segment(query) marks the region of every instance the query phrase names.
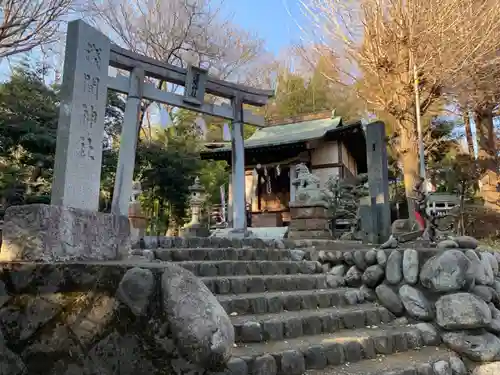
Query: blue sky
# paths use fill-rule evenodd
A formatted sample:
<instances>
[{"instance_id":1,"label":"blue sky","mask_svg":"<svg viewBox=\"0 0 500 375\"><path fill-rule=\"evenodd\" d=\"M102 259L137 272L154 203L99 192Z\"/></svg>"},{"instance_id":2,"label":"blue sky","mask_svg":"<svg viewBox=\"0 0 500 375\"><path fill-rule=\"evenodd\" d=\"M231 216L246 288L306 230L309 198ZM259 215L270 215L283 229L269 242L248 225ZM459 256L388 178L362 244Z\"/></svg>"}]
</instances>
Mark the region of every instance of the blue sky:
<instances>
[{"instance_id":1,"label":"blue sky","mask_svg":"<svg viewBox=\"0 0 500 375\"><path fill-rule=\"evenodd\" d=\"M241 26L244 29L256 33L259 37L265 41L266 49L270 52L277 54L288 46L295 42L300 41L301 33L296 23L301 17L301 13L299 0L226 0L224 4L224 13L232 17L234 23ZM10 71L8 61L4 59L0 63L0 81L8 79Z\"/></svg>"},{"instance_id":2,"label":"blue sky","mask_svg":"<svg viewBox=\"0 0 500 375\"><path fill-rule=\"evenodd\" d=\"M255 32L265 41L267 50L277 54L292 43L300 40L301 33L294 19L300 19L301 13L299 2L298 0L226 0L225 5L227 12L232 14L234 22L246 30Z\"/></svg>"}]
</instances>

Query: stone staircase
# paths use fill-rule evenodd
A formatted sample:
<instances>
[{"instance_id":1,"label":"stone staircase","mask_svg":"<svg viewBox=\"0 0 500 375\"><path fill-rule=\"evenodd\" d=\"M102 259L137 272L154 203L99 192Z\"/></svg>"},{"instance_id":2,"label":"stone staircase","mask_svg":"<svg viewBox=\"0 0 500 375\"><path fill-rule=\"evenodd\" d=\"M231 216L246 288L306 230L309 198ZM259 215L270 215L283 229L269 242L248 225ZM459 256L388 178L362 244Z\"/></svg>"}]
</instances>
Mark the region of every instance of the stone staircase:
<instances>
[{"instance_id":1,"label":"stone staircase","mask_svg":"<svg viewBox=\"0 0 500 375\"><path fill-rule=\"evenodd\" d=\"M156 260L175 262L199 276L217 298L230 317L235 330L236 342L226 374L243 375L273 375L277 374L296 375L304 374L371 375L375 374L412 375L438 374L435 362L445 361L444 367L454 357L454 353L439 345L440 340L437 336L426 334L416 325L409 324L405 318L398 319L385 308L373 302L366 301L359 288L329 288L328 283L329 274L325 273L320 263L306 259L309 253L303 250L246 248L153 248Z\"/></svg>"}]
</instances>

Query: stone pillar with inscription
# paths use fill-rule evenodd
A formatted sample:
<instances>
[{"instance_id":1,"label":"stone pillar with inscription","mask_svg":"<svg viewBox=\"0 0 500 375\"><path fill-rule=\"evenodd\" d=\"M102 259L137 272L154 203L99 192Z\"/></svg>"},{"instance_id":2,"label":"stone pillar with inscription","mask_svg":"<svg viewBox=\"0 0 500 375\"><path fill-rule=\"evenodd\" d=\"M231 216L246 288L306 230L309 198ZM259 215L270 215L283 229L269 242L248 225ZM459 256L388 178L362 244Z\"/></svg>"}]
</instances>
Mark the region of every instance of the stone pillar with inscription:
<instances>
[{"instance_id":1,"label":"stone pillar with inscription","mask_svg":"<svg viewBox=\"0 0 500 375\"><path fill-rule=\"evenodd\" d=\"M107 97L107 85L110 50L110 42L108 38L82 21L78 20L69 23L68 28L62 87L60 95L61 99L57 138L56 153L52 191L51 204L93 211L98 210L102 161L102 148L104 133L104 122Z\"/></svg>"},{"instance_id":2,"label":"stone pillar with inscription","mask_svg":"<svg viewBox=\"0 0 500 375\"><path fill-rule=\"evenodd\" d=\"M110 42L108 38L82 21L78 20L68 24L60 109L52 190L51 205L38 204L12 207L6 209L0 260L23 260L56 261L90 259L95 260L117 259L127 255L130 248L129 225L127 216L117 216L98 212L105 110L107 98L108 68L110 59Z\"/></svg>"},{"instance_id":3,"label":"stone pillar with inscription","mask_svg":"<svg viewBox=\"0 0 500 375\"><path fill-rule=\"evenodd\" d=\"M391 218L389 198L389 188L388 171L387 148L385 137L385 124L379 121L367 125L366 130L367 157L368 165L368 179L372 217L372 233L369 234L370 242L377 244L385 243L391 234Z\"/></svg>"}]
</instances>

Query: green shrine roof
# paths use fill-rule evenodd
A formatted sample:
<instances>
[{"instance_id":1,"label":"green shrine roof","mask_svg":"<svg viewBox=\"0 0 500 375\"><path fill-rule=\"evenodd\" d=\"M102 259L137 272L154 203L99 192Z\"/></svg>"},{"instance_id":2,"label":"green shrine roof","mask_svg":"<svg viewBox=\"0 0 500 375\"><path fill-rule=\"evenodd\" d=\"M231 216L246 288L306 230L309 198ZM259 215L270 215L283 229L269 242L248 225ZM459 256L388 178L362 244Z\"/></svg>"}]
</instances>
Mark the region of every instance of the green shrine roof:
<instances>
[{"instance_id":1,"label":"green shrine roof","mask_svg":"<svg viewBox=\"0 0 500 375\"><path fill-rule=\"evenodd\" d=\"M272 125L258 130L244 142L245 154L245 163L249 165L260 163L268 163L292 158L301 152L307 150L307 142L320 139L327 140L340 140L356 160L359 173L365 173L367 168L366 151L366 141L362 123L358 121L344 125L340 116L318 119L310 119L292 123ZM204 149L200 154L201 158L207 160L224 160L231 164L231 142L211 142L206 144Z\"/></svg>"},{"instance_id":2,"label":"green shrine roof","mask_svg":"<svg viewBox=\"0 0 500 375\"><path fill-rule=\"evenodd\" d=\"M267 147L312 140L324 137L327 133L335 129L342 124L341 116L330 118L306 121L289 124L271 126L264 128L258 129L252 136L245 140L245 149L254 148L265 146ZM231 150L230 143L224 146L213 148L204 152L222 152ZM219 143L221 146L223 143Z\"/></svg>"}]
</instances>

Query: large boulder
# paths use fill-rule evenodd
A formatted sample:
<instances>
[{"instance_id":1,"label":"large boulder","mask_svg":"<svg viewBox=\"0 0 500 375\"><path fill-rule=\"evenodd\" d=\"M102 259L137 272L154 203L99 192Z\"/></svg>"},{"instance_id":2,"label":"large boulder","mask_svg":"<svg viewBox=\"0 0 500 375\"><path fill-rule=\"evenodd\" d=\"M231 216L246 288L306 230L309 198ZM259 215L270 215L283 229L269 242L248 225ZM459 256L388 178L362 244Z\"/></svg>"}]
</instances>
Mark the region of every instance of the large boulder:
<instances>
[{"instance_id":1,"label":"large boulder","mask_svg":"<svg viewBox=\"0 0 500 375\"><path fill-rule=\"evenodd\" d=\"M404 306L409 314L413 317L422 320L431 320L434 315L432 306L423 293L415 288L408 285L403 285L399 290L399 295Z\"/></svg>"},{"instance_id":2,"label":"large boulder","mask_svg":"<svg viewBox=\"0 0 500 375\"><path fill-rule=\"evenodd\" d=\"M384 284L380 284L375 290L376 295L381 304L390 311L396 315L401 315L404 311L404 307L399 297L391 288Z\"/></svg>"},{"instance_id":3,"label":"large boulder","mask_svg":"<svg viewBox=\"0 0 500 375\"><path fill-rule=\"evenodd\" d=\"M386 279L388 283L396 285L400 283L403 277L402 270L402 253L397 250L393 250L389 256L387 261L386 268Z\"/></svg>"},{"instance_id":4,"label":"large boulder","mask_svg":"<svg viewBox=\"0 0 500 375\"><path fill-rule=\"evenodd\" d=\"M452 375L467 375L468 372L466 367L462 359L457 356L452 356L449 361L450 362L451 372Z\"/></svg>"},{"instance_id":5,"label":"large boulder","mask_svg":"<svg viewBox=\"0 0 500 375\"><path fill-rule=\"evenodd\" d=\"M134 314L138 316L143 315L146 313L150 300L150 298L154 290L155 281L153 273L148 269L134 267L126 272L118 287L117 296L120 301L129 307Z\"/></svg>"},{"instance_id":6,"label":"large boulder","mask_svg":"<svg viewBox=\"0 0 500 375\"><path fill-rule=\"evenodd\" d=\"M382 282L384 278L384 271L382 267L378 265L372 265L367 268L363 274L362 279L363 283L369 287L374 288Z\"/></svg>"},{"instance_id":7,"label":"large boulder","mask_svg":"<svg viewBox=\"0 0 500 375\"><path fill-rule=\"evenodd\" d=\"M480 259L476 252L473 250L467 250L464 255L470 260L472 264L474 277L477 284L482 285L494 285L494 277L490 262L486 259Z\"/></svg>"},{"instance_id":8,"label":"large boulder","mask_svg":"<svg viewBox=\"0 0 500 375\"><path fill-rule=\"evenodd\" d=\"M487 252L483 252L481 255L481 257L483 257L488 260L493 271L494 276L498 275L499 271L499 264L497 258L492 254Z\"/></svg>"},{"instance_id":9,"label":"large boulder","mask_svg":"<svg viewBox=\"0 0 500 375\"><path fill-rule=\"evenodd\" d=\"M376 259L377 257L377 262L380 266L385 267L387 262L387 256L384 250L378 250L377 252Z\"/></svg>"},{"instance_id":10,"label":"large boulder","mask_svg":"<svg viewBox=\"0 0 500 375\"><path fill-rule=\"evenodd\" d=\"M469 293L458 293L442 296L436 303L436 323L443 328L452 330L455 329L470 329L486 327L490 324L492 317L489 306L481 299Z\"/></svg>"},{"instance_id":11,"label":"large boulder","mask_svg":"<svg viewBox=\"0 0 500 375\"><path fill-rule=\"evenodd\" d=\"M493 300L493 296L496 291L491 287L490 287L483 285L477 285L470 289L471 293L477 296L483 300L487 303L489 303Z\"/></svg>"},{"instance_id":12,"label":"large boulder","mask_svg":"<svg viewBox=\"0 0 500 375\"><path fill-rule=\"evenodd\" d=\"M424 264L420 273L421 284L425 287L433 291L442 293L458 291L466 287L466 285L473 283L474 278L473 273L473 267L471 262L460 250L449 250L427 260Z\"/></svg>"},{"instance_id":13,"label":"large boulder","mask_svg":"<svg viewBox=\"0 0 500 375\"><path fill-rule=\"evenodd\" d=\"M161 279L164 306L172 333L177 342L178 350L191 362L207 369L219 370L223 368L231 356L231 351L234 344L235 336L234 329L228 316L216 298L210 291L203 282L190 272L174 264L169 264L163 274Z\"/></svg>"},{"instance_id":14,"label":"large boulder","mask_svg":"<svg viewBox=\"0 0 500 375\"><path fill-rule=\"evenodd\" d=\"M455 241L451 240L447 239L449 240L445 240L441 241L437 244L437 248L440 249L447 249L458 248L459 246Z\"/></svg>"},{"instance_id":15,"label":"large boulder","mask_svg":"<svg viewBox=\"0 0 500 375\"><path fill-rule=\"evenodd\" d=\"M344 279L346 284L351 287L358 287L361 285L362 281L362 272L355 266L351 266L345 275Z\"/></svg>"},{"instance_id":16,"label":"large boulder","mask_svg":"<svg viewBox=\"0 0 500 375\"><path fill-rule=\"evenodd\" d=\"M472 375L496 375L500 374L500 362L492 362L490 363L478 364L474 366L473 367L472 371L469 373Z\"/></svg>"},{"instance_id":17,"label":"large boulder","mask_svg":"<svg viewBox=\"0 0 500 375\"><path fill-rule=\"evenodd\" d=\"M368 266L369 266L373 265L377 263L377 251L373 249L369 250L365 253L365 260Z\"/></svg>"},{"instance_id":18,"label":"large boulder","mask_svg":"<svg viewBox=\"0 0 500 375\"><path fill-rule=\"evenodd\" d=\"M491 332L499 336L500 332L500 312L493 304L489 304L489 307L492 315L492 319L489 325L486 329Z\"/></svg>"},{"instance_id":19,"label":"large boulder","mask_svg":"<svg viewBox=\"0 0 500 375\"><path fill-rule=\"evenodd\" d=\"M342 264L340 265L334 266L328 273L335 276L343 277L345 274L346 270L346 266Z\"/></svg>"},{"instance_id":20,"label":"large boulder","mask_svg":"<svg viewBox=\"0 0 500 375\"><path fill-rule=\"evenodd\" d=\"M402 265L403 272L403 276L406 283L411 284L416 284L418 280L419 270L419 259L417 250L413 249L405 249L403 256L403 267Z\"/></svg>"},{"instance_id":21,"label":"large boulder","mask_svg":"<svg viewBox=\"0 0 500 375\"><path fill-rule=\"evenodd\" d=\"M459 331L457 332L449 332L443 333L442 338L443 342L453 350L462 355L464 355L470 359L477 362L485 362L497 360L500 353L500 339L491 333L482 331L478 332Z\"/></svg>"},{"instance_id":22,"label":"large boulder","mask_svg":"<svg viewBox=\"0 0 500 375\"><path fill-rule=\"evenodd\" d=\"M356 266L362 271L363 271L367 268L367 264L365 258L365 252L360 250L358 250L354 252L353 258Z\"/></svg>"},{"instance_id":23,"label":"large boulder","mask_svg":"<svg viewBox=\"0 0 500 375\"><path fill-rule=\"evenodd\" d=\"M440 344L441 342L441 338L437 330L432 324L428 323L419 323L415 325L415 328L417 328L421 335L422 339L424 345L431 346L436 346Z\"/></svg>"},{"instance_id":24,"label":"large boulder","mask_svg":"<svg viewBox=\"0 0 500 375\"><path fill-rule=\"evenodd\" d=\"M20 357L9 349L6 344L4 336L0 329L0 364L0 374L3 375L19 375L26 374L27 370L25 365Z\"/></svg>"},{"instance_id":25,"label":"large boulder","mask_svg":"<svg viewBox=\"0 0 500 375\"><path fill-rule=\"evenodd\" d=\"M479 244L478 240L473 237L469 236L459 236L454 238L454 240L460 248L467 249L475 249L477 248Z\"/></svg>"}]
</instances>

